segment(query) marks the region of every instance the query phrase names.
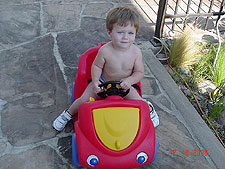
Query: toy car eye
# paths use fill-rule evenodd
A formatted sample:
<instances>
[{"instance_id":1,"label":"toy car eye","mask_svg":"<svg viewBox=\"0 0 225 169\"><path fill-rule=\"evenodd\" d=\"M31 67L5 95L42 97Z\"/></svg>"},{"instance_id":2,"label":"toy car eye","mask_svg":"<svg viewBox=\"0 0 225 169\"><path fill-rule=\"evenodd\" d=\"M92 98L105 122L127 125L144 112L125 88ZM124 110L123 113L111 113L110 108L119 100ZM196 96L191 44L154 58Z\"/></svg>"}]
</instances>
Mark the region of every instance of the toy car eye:
<instances>
[{"instance_id":1,"label":"toy car eye","mask_svg":"<svg viewBox=\"0 0 225 169\"><path fill-rule=\"evenodd\" d=\"M138 163L142 164L146 162L148 159L148 155L146 153L142 152L138 154L136 159Z\"/></svg>"},{"instance_id":2,"label":"toy car eye","mask_svg":"<svg viewBox=\"0 0 225 169\"><path fill-rule=\"evenodd\" d=\"M88 155L87 161L86 159L87 164L93 167L97 165L99 161L98 157L95 155L90 155L89 157Z\"/></svg>"}]
</instances>

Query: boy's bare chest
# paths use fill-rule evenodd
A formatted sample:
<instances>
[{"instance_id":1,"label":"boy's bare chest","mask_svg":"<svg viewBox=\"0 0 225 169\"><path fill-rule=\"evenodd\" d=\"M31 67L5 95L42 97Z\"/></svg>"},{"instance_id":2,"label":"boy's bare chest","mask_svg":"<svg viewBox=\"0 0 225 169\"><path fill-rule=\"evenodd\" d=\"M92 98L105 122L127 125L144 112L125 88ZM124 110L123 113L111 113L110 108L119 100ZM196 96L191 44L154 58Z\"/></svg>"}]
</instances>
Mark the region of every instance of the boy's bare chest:
<instances>
[{"instance_id":1,"label":"boy's bare chest","mask_svg":"<svg viewBox=\"0 0 225 169\"><path fill-rule=\"evenodd\" d=\"M134 56L111 56L111 57L106 59L106 61L105 68L108 69L115 71L128 71L133 69L134 63Z\"/></svg>"}]
</instances>

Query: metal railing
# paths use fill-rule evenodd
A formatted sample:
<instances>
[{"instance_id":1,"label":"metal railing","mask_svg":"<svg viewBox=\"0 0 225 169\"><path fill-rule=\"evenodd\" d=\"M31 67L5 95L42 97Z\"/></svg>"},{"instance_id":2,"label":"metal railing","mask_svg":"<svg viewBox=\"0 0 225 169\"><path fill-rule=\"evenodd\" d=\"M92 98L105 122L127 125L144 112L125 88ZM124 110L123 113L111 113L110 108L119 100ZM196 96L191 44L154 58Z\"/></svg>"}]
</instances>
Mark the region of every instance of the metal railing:
<instances>
[{"instance_id":1,"label":"metal railing","mask_svg":"<svg viewBox=\"0 0 225 169\"><path fill-rule=\"evenodd\" d=\"M216 25L220 17L225 14L224 8L225 0L134 0L139 7L147 17L151 25L154 26L154 36L160 39L164 36L169 36L168 32L183 31L187 25L191 24L196 26L201 29L216 32ZM220 32L225 30L225 23L223 19L223 25L219 27Z\"/></svg>"},{"instance_id":2,"label":"metal railing","mask_svg":"<svg viewBox=\"0 0 225 169\"><path fill-rule=\"evenodd\" d=\"M209 1L205 0L199 0L198 2L193 0L160 0L159 2L159 6L158 10L157 17L155 32L155 37L160 38L162 39L164 26L165 26L171 31L184 30L185 27L189 24L197 25L200 28L205 30L214 29L215 31L216 24L220 17L220 16L225 14L225 12L223 9L225 4L225 0L216 0L218 1L213 0Z\"/></svg>"}]
</instances>

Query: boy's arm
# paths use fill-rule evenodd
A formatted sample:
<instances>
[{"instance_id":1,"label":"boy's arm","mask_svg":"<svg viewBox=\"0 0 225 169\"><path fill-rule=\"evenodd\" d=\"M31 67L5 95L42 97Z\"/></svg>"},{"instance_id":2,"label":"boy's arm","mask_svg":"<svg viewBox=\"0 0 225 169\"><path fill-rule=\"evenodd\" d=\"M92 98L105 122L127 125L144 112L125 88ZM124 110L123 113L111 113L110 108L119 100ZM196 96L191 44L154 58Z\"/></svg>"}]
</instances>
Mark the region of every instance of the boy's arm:
<instances>
[{"instance_id":1,"label":"boy's arm","mask_svg":"<svg viewBox=\"0 0 225 169\"><path fill-rule=\"evenodd\" d=\"M100 49L92 65L91 72L92 82L93 80L94 85L94 89L97 94L100 90L101 89L97 86L100 84L99 79L101 75L102 71L105 61L105 59L104 59L102 50Z\"/></svg>"},{"instance_id":2,"label":"boy's arm","mask_svg":"<svg viewBox=\"0 0 225 169\"><path fill-rule=\"evenodd\" d=\"M137 56L134 64L133 72L130 76L126 78L121 80L122 83L120 85L122 88L126 90L130 88L131 86L132 85L137 83L140 82L144 75L144 67L143 63L141 50L138 48L137 52Z\"/></svg>"}]
</instances>

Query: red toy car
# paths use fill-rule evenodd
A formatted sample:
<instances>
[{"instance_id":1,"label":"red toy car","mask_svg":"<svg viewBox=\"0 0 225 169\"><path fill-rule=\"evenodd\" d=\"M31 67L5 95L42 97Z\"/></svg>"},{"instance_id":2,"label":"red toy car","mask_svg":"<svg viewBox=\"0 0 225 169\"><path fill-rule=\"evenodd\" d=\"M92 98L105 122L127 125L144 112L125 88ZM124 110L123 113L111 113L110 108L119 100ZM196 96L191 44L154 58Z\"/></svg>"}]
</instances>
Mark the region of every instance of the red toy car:
<instances>
[{"instance_id":1,"label":"red toy car","mask_svg":"<svg viewBox=\"0 0 225 169\"><path fill-rule=\"evenodd\" d=\"M82 166L88 168L104 168L108 169L123 168L136 168L150 163L155 160L157 152L157 146L155 134L155 129L150 118L149 107L146 102L139 100L124 100L123 97L128 93L119 88L119 82L107 82L101 85L106 89L102 93L98 94L104 99L94 101L92 98L89 102L84 103L79 107L78 114L78 118L75 118L75 132L72 136L72 155L74 166ZM81 96L87 85L91 80L91 66L100 48L103 44L101 44L86 51L81 57L79 61L78 72L75 78L75 81L73 85L73 101ZM140 83L137 84L137 90L141 96L141 90Z\"/></svg>"}]
</instances>

